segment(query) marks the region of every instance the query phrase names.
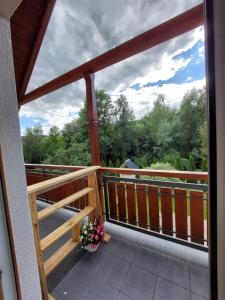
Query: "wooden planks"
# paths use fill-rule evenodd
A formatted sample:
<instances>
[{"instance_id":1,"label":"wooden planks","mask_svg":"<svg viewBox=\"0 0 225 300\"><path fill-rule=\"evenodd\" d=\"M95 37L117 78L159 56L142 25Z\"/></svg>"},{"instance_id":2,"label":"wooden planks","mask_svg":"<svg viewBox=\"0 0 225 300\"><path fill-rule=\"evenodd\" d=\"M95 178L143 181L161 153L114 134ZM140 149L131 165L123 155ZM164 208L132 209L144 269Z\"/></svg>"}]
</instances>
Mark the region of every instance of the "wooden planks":
<instances>
[{"instance_id":1,"label":"wooden planks","mask_svg":"<svg viewBox=\"0 0 225 300\"><path fill-rule=\"evenodd\" d=\"M149 205L150 223L150 229L157 232L160 232L159 215L159 202L158 191L158 187L154 186L148 186L148 191Z\"/></svg>"},{"instance_id":2,"label":"wooden planks","mask_svg":"<svg viewBox=\"0 0 225 300\"><path fill-rule=\"evenodd\" d=\"M75 216L71 218L63 224L56 229L51 233L41 240L41 250L44 251L66 233L70 230L76 225L81 222L84 218L92 213L95 209L95 207L93 206L87 206L87 207Z\"/></svg>"},{"instance_id":3,"label":"wooden planks","mask_svg":"<svg viewBox=\"0 0 225 300\"><path fill-rule=\"evenodd\" d=\"M160 188L161 198L161 205L162 223L162 232L165 234L173 236L173 228L172 209L172 189L168 188Z\"/></svg>"},{"instance_id":4,"label":"wooden planks","mask_svg":"<svg viewBox=\"0 0 225 300\"><path fill-rule=\"evenodd\" d=\"M108 198L110 213L110 218L115 219L117 219L117 209L116 192L116 183L114 182L110 182L109 180L108 185Z\"/></svg>"},{"instance_id":5,"label":"wooden planks","mask_svg":"<svg viewBox=\"0 0 225 300\"><path fill-rule=\"evenodd\" d=\"M99 172L105 174L103 173L114 174L118 174L137 175L144 176L161 177L176 178L185 179L200 180L198 181L204 180L208 180L208 173L206 172L184 171L164 170L138 169L134 169L120 168L114 168L102 167L97 171Z\"/></svg>"},{"instance_id":6,"label":"wooden planks","mask_svg":"<svg viewBox=\"0 0 225 300\"><path fill-rule=\"evenodd\" d=\"M203 24L203 5L201 4L165 22L137 36L114 48L83 64L56 78L32 91L28 93L20 99L20 104L22 105L56 90L83 78L89 72L95 73L128 58L167 41L193 29Z\"/></svg>"},{"instance_id":7,"label":"wooden planks","mask_svg":"<svg viewBox=\"0 0 225 300\"><path fill-rule=\"evenodd\" d=\"M176 237L182 239L186 240L188 239L187 234L188 234L187 229L187 191L185 190L178 189L174 189L175 209L175 215L176 233Z\"/></svg>"},{"instance_id":8,"label":"wooden planks","mask_svg":"<svg viewBox=\"0 0 225 300\"><path fill-rule=\"evenodd\" d=\"M4 296L3 288L2 281L2 273L0 270L0 300L4 300L5 299Z\"/></svg>"},{"instance_id":9,"label":"wooden planks","mask_svg":"<svg viewBox=\"0 0 225 300\"><path fill-rule=\"evenodd\" d=\"M44 264L45 275L47 276L59 265L70 252L78 246L79 242L72 239L71 239L68 241L55 252Z\"/></svg>"},{"instance_id":10,"label":"wooden planks","mask_svg":"<svg viewBox=\"0 0 225 300\"><path fill-rule=\"evenodd\" d=\"M100 168L99 166L95 166L91 167L88 167L88 168L66 174L61 176L56 177L46 181L35 184L31 186L28 186L28 193L36 193L36 195L38 195L48 191L66 184L73 181L81 178L90 174L94 172Z\"/></svg>"},{"instance_id":11,"label":"wooden planks","mask_svg":"<svg viewBox=\"0 0 225 300\"><path fill-rule=\"evenodd\" d=\"M136 209L135 196L135 184L131 183L127 183L126 185L127 189L127 195L128 213L128 222L133 225L136 225L137 223Z\"/></svg>"},{"instance_id":12,"label":"wooden planks","mask_svg":"<svg viewBox=\"0 0 225 300\"><path fill-rule=\"evenodd\" d=\"M91 188L88 187L58 202L38 212L38 217L39 221L53 214L59 209L66 206L75 201L86 195L94 190L95 189Z\"/></svg>"},{"instance_id":13,"label":"wooden planks","mask_svg":"<svg viewBox=\"0 0 225 300\"><path fill-rule=\"evenodd\" d=\"M137 196L138 212L138 220L139 226L144 228L148 228L147 214L147 210L146 193L146 186L141 184L137 184L136 187Z\"/></svg>"},{"instance_id":14,"label":"wooden planks","mask_svg":"<svg viewBox=\"0 0 225 300\"><path fill-rule=\"evenodd\" d=\"M191 241L200 244L204 244L204 224L203 205L203 192L197 191L191 191L190 194L190 217L191 237Z\"/></svg>"},{"instance_id":15,"label":"wooden planks","mask_svg":"<svg viewBox=\"0 0 225 300\"><path fill-rule=\"evenodd\" d=\"M118 206L119 220L123 222L126 222L126 204L125 187L125 183L123 182L118 182L117 185L117 194Z\"/></svg>"},{"instance_id":16,"label":"wooden planks","mask_svg":"<svg viewBox=\"0 0 225 300\"><path fill-rule=\"evenodd\" d=\"M55 300L55 298L50 294L48 294L48 300Z\"/></svg>"},{"instance_id":17,"label":"wooden planks","mask_svg":"<svg viewBox=\"0 0 225 300\"><path fill-rule=\"evenodd\" d=\"M39 275L42 293L43 300L48 300L48 289L47 284L44 267L43 262L43 257L41 249L39 224L37 215L36 198L35 194L30 194L29 197L29 201L31 214L33 229L34 238L36 251L37 261L38 265Z\"/></svg>"}]
</instances>

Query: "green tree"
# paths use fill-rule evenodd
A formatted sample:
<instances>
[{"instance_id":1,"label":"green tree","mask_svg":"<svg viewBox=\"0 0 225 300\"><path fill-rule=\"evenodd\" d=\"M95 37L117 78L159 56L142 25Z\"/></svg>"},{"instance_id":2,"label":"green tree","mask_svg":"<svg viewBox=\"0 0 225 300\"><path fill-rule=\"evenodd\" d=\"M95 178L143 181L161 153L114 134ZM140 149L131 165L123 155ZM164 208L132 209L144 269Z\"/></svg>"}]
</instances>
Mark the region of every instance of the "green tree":
<instances>
[{"instance_id":1,"label":"green tree","mask_svg":"<svg viewBox=\"0 0 225 300\"><path fill-rule=\"evenodd\" d=\"M25 136L22 138L23 146L24 159L26 163L32 163L37 164L42 162L46 155L44 141L45 143L45 137L44 137L42 128L40 124L36 124L33 128L27 128L26 131Z\"/></svg>"}]
</instances>

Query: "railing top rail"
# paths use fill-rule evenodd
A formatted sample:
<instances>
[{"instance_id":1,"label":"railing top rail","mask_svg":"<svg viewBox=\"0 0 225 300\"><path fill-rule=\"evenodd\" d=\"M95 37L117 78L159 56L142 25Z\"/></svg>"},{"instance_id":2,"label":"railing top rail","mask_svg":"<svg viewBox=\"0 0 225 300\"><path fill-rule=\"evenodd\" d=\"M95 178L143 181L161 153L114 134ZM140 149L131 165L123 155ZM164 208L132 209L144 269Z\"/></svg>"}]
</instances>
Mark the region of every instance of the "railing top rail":
<instances>
[{"instance_id":1,"label":"railing top rail","mask_svg":"<svg viewBox=\"0 0 225 300\"><path fill-rule=\"evenodd\" d=\"M108 176L104 176L103 178L108 181L118 182L135 183L146 185L150 185L160 187L167 187L175 189L179 189L194 190L198 190L206 192L208 191L208 186L207 184L203 184L178 182L166 181L154 180L144 179L128 178L122 177Z\"/></svg>"},{"instance_id":2,"label":"railing top rail","mask_svg":"<svg viewBox=\"0 0 225 300\"><path fill-rule=\"evenodd\" d=\"M61 165L57 165L41 164L25 164L25 167L29 168L33 169L31 168L45 169L54 170L52 169L63 170L68 170L75 171L87 168L87 166L75 166Z\"/></svg>"},{"instance_id":3,"label":"railing top rail","mask_svg":"<svg viewBox=\"0 0 225 300\"><path fill-rule=\"evenodd\" d=\"M66 174L58 177L54 178L41 182L35 184L30 186L28 186L27 191L28 189L28 194L30 194L34 193L37 195L48 191L57 187L59 187L75 180L91 174L101 168L99 167L101 166L95 166L91 167L88 167L84 169Z\"/></svg>"},{"instance_id":4,"label":"railing top rail","mask_svg":"<svg viewBox=\"0 0 225 300\"><path fill-rule=\"evenodd\" d=\"M167 170L161 170L141 169L135 169L117 168L113 168L101 167L100 171L99 169L98 171L102 173L118 174L137 175L147 176L156 177L166 177L184 179L205 180L209 179L208 178L208 173L206 172L185 171Z\"/></svg>"},{"instance_id":5,"label":"railing top rail","mask_svg":"<svg viewBox=\"0 0 225 300\"><path fill-rule=\"evenodd\" d=\"M97 171L101 173L116 174L138 175L144 176L159 177L166 177L184 179L203 180L207 180L208 178L208 173L206 172L187 171L167 170L163 170L141 169L135 169L117 168L99 167ZM75 171L85 169L89 167L83 166L77 166L59 165L37 164L25 164L25 167L33 169L64 170Z\"/></svg>"}]
</instances>

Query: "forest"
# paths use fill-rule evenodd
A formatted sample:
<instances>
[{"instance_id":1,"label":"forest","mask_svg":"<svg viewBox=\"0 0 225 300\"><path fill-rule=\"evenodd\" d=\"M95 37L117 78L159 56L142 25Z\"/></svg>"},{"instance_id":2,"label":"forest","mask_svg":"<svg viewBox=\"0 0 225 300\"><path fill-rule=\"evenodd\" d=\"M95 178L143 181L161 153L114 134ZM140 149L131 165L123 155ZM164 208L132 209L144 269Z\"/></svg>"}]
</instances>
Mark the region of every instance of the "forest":
<instances>
[{"instance_id":1,"label":"forest","mask_svg":"<svg viewBox=\"0 0 225 300\"><path fill-rule=\"evenodd\" d=\"M141 118L137 119L134 117L134 113L129 107L129 103L124 95L120 95L114 103L109 95L103 90L96 90L96 98L99 122L101 157L101 166L120 167L125 160L129 158L140 168L145 168L187 170L198 170L207 171L207 110L205 89L193 89L184 95L179 107L173 108L166 103L165 95L159 95L154 101L153 109ZM74 165L90 165L90 153L88 137L87 110L85 100L84 105L80 111L79 116L70 123L66 124L61 131L55 125L50 129L48 135L44 135L41 125L38 124L31 128L27 128L25 134L22 138L23 144L24 158L26 163L40 163Z\"/></svg>"}]
</instances>

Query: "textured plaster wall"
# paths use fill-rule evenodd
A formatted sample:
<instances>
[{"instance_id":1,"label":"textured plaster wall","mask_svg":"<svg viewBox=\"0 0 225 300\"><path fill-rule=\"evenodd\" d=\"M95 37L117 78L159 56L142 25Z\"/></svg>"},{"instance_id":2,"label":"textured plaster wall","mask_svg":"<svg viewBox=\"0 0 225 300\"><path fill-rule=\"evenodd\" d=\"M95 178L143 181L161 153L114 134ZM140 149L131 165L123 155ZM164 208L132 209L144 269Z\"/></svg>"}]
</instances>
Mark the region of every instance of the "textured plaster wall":
<instances>
[{"instance_id":1,"label":"textured plaster wall","mask_svg":"<svg viewBox=\"0 0 225 300\"><path fill-rule=\"evenodd\" d=\"M14 71L11 44L11 37L9 20L0 17L0 144L3 153L4 169L9 206L17 260L22 296L22 300L40 300L41 296L34 244L33 238L28 199L26 191L26 184L19 125L17 100L15 86Z\"/></svg>"}]
</instances>

